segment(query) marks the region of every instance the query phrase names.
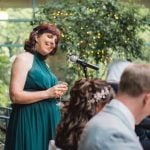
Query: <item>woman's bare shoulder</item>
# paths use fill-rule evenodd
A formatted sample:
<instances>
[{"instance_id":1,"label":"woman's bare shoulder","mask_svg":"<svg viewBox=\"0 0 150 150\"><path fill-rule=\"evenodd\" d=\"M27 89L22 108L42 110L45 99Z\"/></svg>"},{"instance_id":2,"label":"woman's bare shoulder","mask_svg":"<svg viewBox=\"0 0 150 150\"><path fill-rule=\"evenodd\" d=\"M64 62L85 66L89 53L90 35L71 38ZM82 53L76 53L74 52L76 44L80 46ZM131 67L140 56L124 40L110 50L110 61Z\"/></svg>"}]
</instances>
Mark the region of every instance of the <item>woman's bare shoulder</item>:
<instances>
[{"instance_id":1,"label":"woman's bare shoulder","mask_svg":"<svg viewBox=\"0 0 150 150\"><path fill-rule=\"evenodd\" d=\"M24 52L19 54L15 57L17 58L25 60L28 60L33 58L33 54L28 52Z\"/></svg>"},{"instance_id":2,"label":"woman's bare shoulder","mask_svg":"<svg viewBox=\"0 0 150 150\"><path fill-rule=\"evenodd\" d=\"M23 52L23 53L18 54L15 59L14 64L17 64L20 65L18 64L28 66L30 68L32 66L34 55L31 53L27 52Z\"/></svg>"}]
</instances>

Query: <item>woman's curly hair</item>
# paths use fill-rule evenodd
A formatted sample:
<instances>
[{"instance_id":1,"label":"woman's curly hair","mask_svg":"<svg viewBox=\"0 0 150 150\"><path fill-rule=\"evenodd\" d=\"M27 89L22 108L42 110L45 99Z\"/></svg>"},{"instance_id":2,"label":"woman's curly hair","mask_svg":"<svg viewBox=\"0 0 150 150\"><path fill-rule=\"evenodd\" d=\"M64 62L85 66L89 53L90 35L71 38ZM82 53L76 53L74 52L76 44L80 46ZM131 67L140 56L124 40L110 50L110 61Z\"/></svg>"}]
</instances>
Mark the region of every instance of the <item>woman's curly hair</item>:
<instances>
[{"instance_id":1,"label":"woman's curly hair","mask_svg":"<svg viewBox=\"0 0 150 150\"><path fill-rule=\"evenodd\" d=\"M106 103L110 101L113 97L114 96L114 92L110 85L105 81L104 80L96 79L82 79L77 81L76 81L70 92L70 102L67 109L64 113L64 115L59 125L58 126L57 132L55 140L56 146L64 150L77 150L78 144L79 139L80 141L80 136L85 125L96 113L96 105L99 103ZM100 99L102 100L92 102L91 104L90 100L95 98L94 97L97 92L101 93L104 88L108 88L109 93L105 94L106 95Z\"/></svg>"},{"instance_id":2,"label":"woman's curly hair","mask_svg":"<svg viewBox=\"0 0 150 150\"><path fill-rule=\"evenodd\" d=\"M29 39L25 41L24 49L29 52L34 53L35 49L36 39L35 40L36 36L39 36L45 33L50 33L57 36L56 45L55 49L53 49L53 50L50 54L50 55L54 55L56 53L58 45L60 39L60 35L61 35L60 31L55 25L47 23L43 23L39 25L36 27L32 29L34 30L30 33L29 38Z\"/></svg>"}]
</instances>

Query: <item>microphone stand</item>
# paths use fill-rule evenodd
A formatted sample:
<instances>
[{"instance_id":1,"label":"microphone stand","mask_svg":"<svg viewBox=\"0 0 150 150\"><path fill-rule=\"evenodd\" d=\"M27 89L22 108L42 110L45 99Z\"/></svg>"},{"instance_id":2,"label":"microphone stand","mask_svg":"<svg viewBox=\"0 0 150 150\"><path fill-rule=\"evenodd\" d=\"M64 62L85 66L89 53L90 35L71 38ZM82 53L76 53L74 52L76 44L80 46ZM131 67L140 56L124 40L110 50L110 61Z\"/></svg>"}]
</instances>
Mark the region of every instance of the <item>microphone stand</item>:
<instances>
[{"instance_id":1,"label":"microphone stand","mask_svg":"<svg viewBox=\"0 0 150 150\"><path fill-rule=\"evenodd\" d=\"M87 71L87 66L85 65L80 65L82 66L85 77L86 78L88 78Z\"/></svg>"}]
</instances>

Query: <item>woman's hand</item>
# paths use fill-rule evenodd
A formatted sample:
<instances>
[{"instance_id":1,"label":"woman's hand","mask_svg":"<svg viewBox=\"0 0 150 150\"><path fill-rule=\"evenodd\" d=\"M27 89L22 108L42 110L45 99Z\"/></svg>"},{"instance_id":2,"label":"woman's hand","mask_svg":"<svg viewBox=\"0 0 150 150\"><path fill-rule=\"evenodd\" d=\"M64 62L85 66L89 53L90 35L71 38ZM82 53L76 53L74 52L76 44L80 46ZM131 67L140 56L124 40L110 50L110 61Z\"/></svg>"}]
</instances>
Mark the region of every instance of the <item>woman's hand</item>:
<instances>
[{"instance_id":1,"label":"woman's hand","mask_svg":"<svg viewBox=\"0 0 150 150\"><path fill-rule=\"evenodd\" d=\"M58 84L48 89L47 92L50 98L59 98L63 95L65 94L68 89L68 85L66 84Z\"/></svg>"}]
</instances>

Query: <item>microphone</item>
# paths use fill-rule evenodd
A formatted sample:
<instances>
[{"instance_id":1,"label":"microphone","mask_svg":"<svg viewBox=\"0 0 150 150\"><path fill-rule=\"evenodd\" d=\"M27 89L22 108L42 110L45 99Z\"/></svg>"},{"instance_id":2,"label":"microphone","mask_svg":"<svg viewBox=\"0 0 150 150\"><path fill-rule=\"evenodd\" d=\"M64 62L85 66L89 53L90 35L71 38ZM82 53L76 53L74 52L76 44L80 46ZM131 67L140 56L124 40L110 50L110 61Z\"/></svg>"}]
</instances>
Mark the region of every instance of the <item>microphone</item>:
<instances>
[{"instance_id":1,"label":"microphone","mask_svg":"<svg viewBox=\"0 0 150 150\"><path fill-rule=\"evenodd\" d=\"M79 59L79 57L75 55L70 55L69 57L70 61L74 62L75 63L79 64L84 67L88 67L95 70L99 70L99 67L95 65L88 63L85 61L81 59Z\"/></svg>"}]
</instances>

